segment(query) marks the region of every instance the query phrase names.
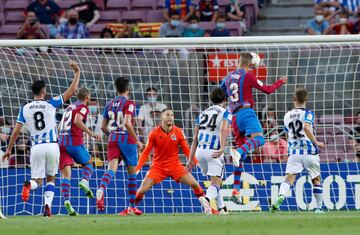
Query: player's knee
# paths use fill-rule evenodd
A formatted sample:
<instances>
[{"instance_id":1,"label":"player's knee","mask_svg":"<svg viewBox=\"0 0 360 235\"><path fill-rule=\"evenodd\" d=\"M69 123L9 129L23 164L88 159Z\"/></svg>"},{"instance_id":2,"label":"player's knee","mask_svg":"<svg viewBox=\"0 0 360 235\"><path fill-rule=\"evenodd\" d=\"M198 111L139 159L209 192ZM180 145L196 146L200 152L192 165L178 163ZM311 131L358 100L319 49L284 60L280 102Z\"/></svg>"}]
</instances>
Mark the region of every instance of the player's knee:
<instances>
[{"instance_id":1,"label":"player's knee","mask_svg":"<svg viewBox=\"0 0 360 235\"><path fill-rule=\"evenodd\" d=\"M43 180L41 179L34 179L34 182L35 180L38 185L38 187L41 187L43 183Z\"/></svg>"},{"instance_id":2,"label":"player's knee","mask_svg":"<svg viewBox=\"0 0 360 235\"><path fill-rule=\"evenodd\" d=\"M264 145L265 144L265 140L263 136L261 135L257 135L259 136L255 136L254 139L256 139L259 143L258 142L259 146L259 147Z\"/></svg>"},{"instance_id":3,"label":"player's knee","mask_svg":"<svg viewBox=\"0 0 360 235\"><path fill-rule=\"evenodd\" d=\"M321 181L320 176L315 177L317 178L312 179L313 186L314 185L320 185L321 183Z\"/></svg>"}]
</instances>

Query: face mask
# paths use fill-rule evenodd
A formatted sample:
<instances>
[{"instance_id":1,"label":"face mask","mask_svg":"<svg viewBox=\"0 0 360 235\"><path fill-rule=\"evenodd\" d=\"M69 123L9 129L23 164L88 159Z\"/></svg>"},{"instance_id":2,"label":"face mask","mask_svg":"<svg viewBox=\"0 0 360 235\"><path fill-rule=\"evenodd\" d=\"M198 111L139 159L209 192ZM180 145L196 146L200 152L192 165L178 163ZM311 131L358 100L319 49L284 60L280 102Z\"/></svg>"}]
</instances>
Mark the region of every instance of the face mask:
<instances>
[{"instance_id":1,"label":"face mask","mask_svg":"<svg viewBox=\"0 0 360 235\"><path fill-rule=\"evenodd\" d=\"M324 16L322 15L317 15L316 14L315 19L317 22L322 22L324 20Z\"/></svg>"},{"instance_id":2,"label":"face mask","mask_svg":"<svg viewBox=\"0 0 360 235\"><path fill-rule=\"evenodd\" d=\"M97 114L97 106L90 106L89 109L90 109L90 113L93 115Z\"/></svg>"},{"instance_id":3,"label":"face mask","mask_svg":"<svg viewBox=\"0 0 360 235\"><path fill-rule=\"evenodd\" d=\"M149 103L155 103L157 101L157 97L148 97L147 100Z\"/></svg>"},{"instance_id":4,"label":"face mask","mask_svg":"<svg viewBox=\"0 0 360 235\"><path fill-rule=\"evenodd\" d=\"M270 142L277 141L278 140L278 136L276 135L271 135L269 139Z\"/></svg>"},{"instance_id":5,"label":"face mask","mask_svg":"<svg viewBox=\"0 0 360 235\"><path fill-rule=\"evenodd\" d=\"M180 21L178 20L171 20L171 25L175 27L179 25L180 23Z\"/></svg>"},{"instance_id":6,"label":"face mask","mask_svg":"<svg viewBox=\"0 0 360 235\"><path fill-rule=\"evenodd\" d=\"M268 117L268 122L273 123L275 120L273 117Z\"/></svg>"},{"instance_id":7,"label":"face mask","mask_svg":"<svg viewBox=\"0 0 360 235\"><path fill-rule=\"evenodd\" d=\"M11 131L11 128L7 127L2 127L1 132L4 134L9 135Z\"/></svg>"},{"instance_id":8,"label":"face mask","mask_svg":"<svg viewBox=\"0 0 360 235\"><path fill-rule=\"evenodd\" d=\"M346 24L347 22L347 18L340 18L340 24Z\"/></svg>"},{"instance_id":9,"label":"face mask","mask_svg":"<svg viewBox=\"0 0 360 235\"><path fill-rule=\"evenodd\" d=\"M194 23L190 25L190 28L194 30L197 30L198 28L198 24L196 23Z\"/></svg>"},{"instance_id":10,"label":"face mask","mask_svg":"<svg viewBox=\"0 0 360 235\"><path fill-rule=\"evenodd\" d=\"M220 22L216 24L217 28L221 29L225 28L225 23Z\"/></svg>"},{"instance_id":11,"label":"face mask","mask_svg":"<svg viewBox=\"0 0 360 235\"><path fill-rule=\"evenodd\" d=\"M73 17L71 18L69 18L69 23L73 25L77 23L77 18Z\"/></svg>"}]
</instances>

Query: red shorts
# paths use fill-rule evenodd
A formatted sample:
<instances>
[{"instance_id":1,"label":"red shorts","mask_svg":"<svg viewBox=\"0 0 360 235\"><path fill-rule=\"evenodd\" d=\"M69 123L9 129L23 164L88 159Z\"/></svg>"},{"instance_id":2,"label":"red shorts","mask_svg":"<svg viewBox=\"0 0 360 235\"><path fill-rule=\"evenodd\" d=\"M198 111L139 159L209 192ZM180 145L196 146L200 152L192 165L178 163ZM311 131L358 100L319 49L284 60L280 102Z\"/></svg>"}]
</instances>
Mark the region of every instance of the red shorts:
<instances>
[{"instance_id":1,"label":"red shorts","mask_svg":"<svg viewBox=\"0 0 360 235\"><path fill-rule=\"evenodd\" d=\"M108 162L109 162L114 159L119 159L119 163L120 162L122 161L122 157L121 152L118 146L117 142L113 141L109 141L108 143L107 154L107 158Z\"/></svg>"},{"instance_id":2,"label":"red shorts","mask_svg":"<svg viewBox=\"0 0 360 235\"><path fill-rule=\"evenodd\" d=\"M188 174L188 172L185 167L180 164L178 164L168 168L163 168L165 167L159 168L161 167L152 166L147 173L146 176L154 180L157 184L162 182L165 178L170 177L177 182L179 182L180 179L187 174Z\"/></svg>"},{"instance_id":3,"label":"red shorts","mask_svg":"<svg viewBox=\"0 0 360 235\"><path fill-rule=\"evenodd\" d=\"M66 166L70 166L74 165L74 161L68 153L67 155L66 148L64 146L60 146L60 156L59 169L61 170Z\"/></svg>"},{"instance_id":4,"label":"red shorts","mask_svg":"<svg viewBox=\"0 0 360 235\"><path fill-rule=\"evenodd\" d=\"M238 128L236 124L236 120L235 122L233 118L233 122L231 123L232 127L232 134L235 140L235 144L236 148L240 148L247 140L246 136L243 135Z\"/></svg>"},{"instance_id":5,"label":"red shorts","mask_svg":"<svg viewBox=\"0 0 360 235\"><path fill-rule=\"evenodd\" d=\"M138 156L137 145L135 144L121 143L114 141L110 141L108 142L108 146L107 155L108 161L110 161L114 159L119 159L119 162L123 160L126 166L130 165L131 166L136 166L138 161Z\"/></svg>"}]
</instances>

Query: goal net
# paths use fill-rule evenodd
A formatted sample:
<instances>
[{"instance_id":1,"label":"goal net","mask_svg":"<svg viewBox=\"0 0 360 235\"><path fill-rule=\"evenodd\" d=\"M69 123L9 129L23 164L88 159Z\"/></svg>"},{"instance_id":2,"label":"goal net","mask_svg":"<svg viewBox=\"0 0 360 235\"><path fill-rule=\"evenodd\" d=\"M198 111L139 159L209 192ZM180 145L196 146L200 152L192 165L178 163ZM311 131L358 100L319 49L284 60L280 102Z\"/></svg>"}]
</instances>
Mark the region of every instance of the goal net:
<instances>
[{"instance_id":1,"label":"goal net","mask_svg":"<svg viewBox=\"0 0 360 235\"><path fill-rule=\"evenodd\" d=\"M240 52L249 51L258 53L262 59L261 65L254 72L263 83L271 84L284 75L289 77L289 83L270 96L254 90L255 109L263 126L266 139L266 147L249 154L241 179L242 205L237 205L230 200L234 180L231 159L227 150L225 175L222 189L228 208L233 211L267 211L271 202L276 198L280 184L284 179L287 151L284 145L286 137L282 131L284 113L292 108L294 90L298 87L305 87L309 93L308 108L314 110L316 117L316 137L326 143L326 150L320 153L324 198L324 208L331 210L351 210L360 208L360 167L352 141L356 140L356 114L360 108L360 39L352 36L304 37L290 37L163 39L64 40L26 41L0 41L0 119L1 141L0 156L6 149L6 145L20 107L32 99L30 84L37 79L46 80L48 97L58 95L65 91L73 79L73 73L69 65L69 60L76 60L81 68L81 86L91 90L92 111L87 125L100 133L99 122L105 103L115 97L114 80L121 75L131 80L131 97L138 105L137 109L138 131L143 142L152 126L159 122L159 110L153 108L147 113L141 113L141 106L154 107L155 102L150 100L147 90L152 87L157 90L157 102L174 109L176 126L182 127L190 144L194 133L194 121L200 111L210 105L209 93L229 71L236 69ZM20 193L24 181L30 178L29 159L29 137L27 131L23 130L14 147L12 156L9 161L0 163L0 205L6 215L37 214L42 212L43 188L34 192L27 204L21 201ZM201 206L189 188L167 179L146 193L144 201L138 206L147 213L168 213L201 212ZM280 210L286 211L314 209L315 205L309 177L304 172L298 179ZM116 213L125 208L128 202L126 167L121 163L118 172L105 193L106 213ZM89 138L85 138L96 167L90 183L93 192L98 187L102 176L107 167L106 158L107 143L105 136L103 142L96 142ZM80 214L97 213L95 199L87 199L77 186L82 169L74 166L71 184L71 202ZM54 214L65 213L61 196L59 175L52 209ZM208 179L200 174L197 167L192 173L205 189L209 184ZM145 166L137 177L139 186L149 166ZM66 105L57 111L58 122ZM229 149L234 144L231 136L228 142ZM181 159L186 162L182 154Z\"/></svg>"}]
</instances>

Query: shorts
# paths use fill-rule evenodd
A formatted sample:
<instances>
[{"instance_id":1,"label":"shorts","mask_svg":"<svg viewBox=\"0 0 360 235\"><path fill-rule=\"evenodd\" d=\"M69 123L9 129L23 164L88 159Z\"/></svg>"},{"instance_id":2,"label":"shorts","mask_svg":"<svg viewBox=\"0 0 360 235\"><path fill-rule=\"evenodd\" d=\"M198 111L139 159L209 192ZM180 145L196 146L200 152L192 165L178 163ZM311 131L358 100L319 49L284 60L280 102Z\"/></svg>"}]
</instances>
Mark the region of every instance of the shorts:
<instances>
[{"instance_id":1,"label":"shorts","mask_svg":"<svg viewBox=\"0 0 360 235\"><path fill-rule=\"evenodd\" d=\"M108 146L107 155L108 161L118 158L121 162L123 159L126 166L130 165L131 166L136 166L138 161L138 154L137 145L135 144L122 143L114 141L110 141L108 142Z\"/></svg>"},{"instance_id":2,"label":"shorts","mask_svg":"<svg viewBox=\"0 0 360 235\"><path fill-rule=\"evenodd\" d=\"M75 162L84 166L87 162L88 163L91 158L91 157L84 145L81 145L77 146L60 146L60 162L59 169L61 170L66 166L72 166L75 160Z\"/></svg>"},{"instance_id":3,"label":"shorts","mask_svg":"<svg viewBox=\"0 0 360 235\"><path fill-rule=\"evenodd\" d=\"M236 124L236 118L234 115L232 122L231 121L232 134L235 140L235 144L236 148L240 148L247 140L247 137L241 133Z\"/></svg>"},{"instance_id":4,"label":"shorts","mask_svg":"<svg viewBox=\"0 0 360 235\"><path fill-rule=\"evenodd\" d=\"M40 144L32 146L30 152L31 179L41 179L48 175L49 176L54 176L58 173L59 159L60 155L59 146L57 143L43 143L45 144Z\"/></svg>"},{"instance_id":5,"label":"shorts","mask_svg":"<svg viewBox=\"0 0 360 235\"><path fill-rule=\"evenodd\" d=\"M233 119L232 121L237 124L236 125L238 129L238 131L247 137L254 133L263 133L263 131L261 125L255 112L252 108L244 108L233 114Z\"/></svg>"},{"instance_id":6,"label":"shorts","mask_svg":"<svg viewBox=\"0 0 360 235\"><path fill-rule=\"evenodd\" d=\"M313 179L320 175L320 163L319 156L317 155L290 155L287 162L286 170L286 174L297 174L303 171L303 169L306 169L312 179Z\"/></svg>"},{"instance_id":7,"label":"shorts","mask_svg":"<svg viewBox=\"0 0 360 235\"><path fill-rule=\"evenodd\" d=\"M162 182L165 178L170 177L177 182L184 176L188 174L188 172L185 167L181 165L181 163L178 164L173 166L169 168L164 167L152 166L147 173L146 176L150 178L156 182L157 184Z\"/></svg>"},{"instance_id":8,"label":"shorts","mask_svg":"<svg viewBox=\"0 0 360 235\"><path fill-rule=\"evenodd\" d=\"M197 148L196 152L196 156L203 175L213 176L222 178L224 171L224 160L223 156L222 156L218 158L213 158L212 155L214 151L215 150Z\"/></svg>"}]
</instances>

